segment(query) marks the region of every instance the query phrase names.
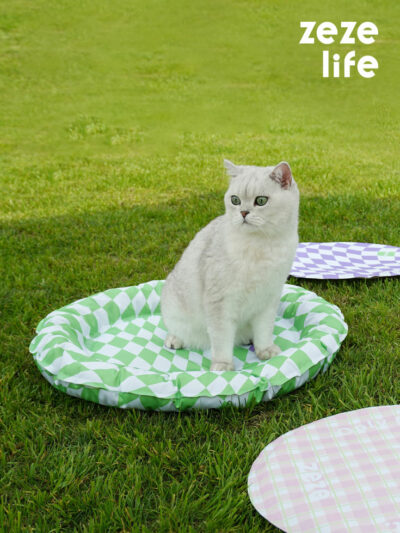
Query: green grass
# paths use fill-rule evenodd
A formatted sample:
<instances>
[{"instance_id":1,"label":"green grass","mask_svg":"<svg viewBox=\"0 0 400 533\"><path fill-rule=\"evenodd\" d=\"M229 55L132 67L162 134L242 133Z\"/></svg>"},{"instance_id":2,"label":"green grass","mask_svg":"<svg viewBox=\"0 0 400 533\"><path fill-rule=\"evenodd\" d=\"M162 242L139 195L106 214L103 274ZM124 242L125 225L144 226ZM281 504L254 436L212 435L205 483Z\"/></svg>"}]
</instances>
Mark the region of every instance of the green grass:
<instances>
[{"instance_id":1,"label":"green grass","mask_svg":"<svg viewBox=\"0 0 400 533\"><path fill-rule=\"evenodd\" d=\"M27 349L37 324L51 310L98 291L165 277L195 232L223 210L224 175L221 161L226 157L237 163L268 164L289 160L301 191L300 238L304 241L353 240L400 245L398 58L399 3L392 1L274 2L234 0L89 2L16 0L1 3L0 32L0 88L3 96L0 129L1 236L0 333L0 531L162 531L275 531L252 507L247 495L247 475L253 461L267 443L289 430L325 416L366 406L398 403L400 388L399 280L390 279L321 282L290 279L342 307L350 332L330 370L291 395L251 408L173 414L115 410L73 399L53 390L40 375ZM354 45L358 55L373 54L381 64L375 78L321 79L321 46L299 46L301 20L373 20L381 31L377 42L369 47Z\"/></svg>"}]
</instances>

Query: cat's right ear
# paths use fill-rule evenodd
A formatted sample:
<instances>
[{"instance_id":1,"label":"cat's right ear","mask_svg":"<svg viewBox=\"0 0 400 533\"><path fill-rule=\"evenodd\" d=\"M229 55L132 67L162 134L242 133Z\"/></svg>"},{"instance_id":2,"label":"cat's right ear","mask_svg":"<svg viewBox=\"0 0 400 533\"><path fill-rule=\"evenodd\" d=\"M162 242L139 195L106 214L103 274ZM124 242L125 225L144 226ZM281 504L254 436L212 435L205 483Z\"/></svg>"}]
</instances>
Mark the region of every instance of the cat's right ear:
<instances>
[{"instance_id":1,"label":"cat's right ear","mask_svg":"<svg viewBox=\"0 0 400 533\"><path fill-rule=\"evenodd\" d=\"M241 172L241 168L230 161L226 159L224 159L224 165L227 172L230 177L233 178L237 177L240 173Z\"/></svg>"}]
</instances>

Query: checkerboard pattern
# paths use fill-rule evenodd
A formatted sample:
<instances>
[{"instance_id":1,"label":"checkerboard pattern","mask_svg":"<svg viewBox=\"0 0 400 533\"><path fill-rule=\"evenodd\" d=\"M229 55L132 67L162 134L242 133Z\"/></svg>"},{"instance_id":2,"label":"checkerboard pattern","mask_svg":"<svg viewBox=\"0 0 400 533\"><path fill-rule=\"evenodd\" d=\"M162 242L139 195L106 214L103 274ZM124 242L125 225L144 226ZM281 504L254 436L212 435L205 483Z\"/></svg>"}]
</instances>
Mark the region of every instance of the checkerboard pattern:
<instances>
[{"instance_id":1,"label":"checkerboard pattern","mask_svg":"<svg viewBox=\"0 0 400 533\"><path fill-rule=\"evenodd\" d=\"M301 278L324 279L340 279L394 276L400 275L400 248L392 246L368 243L338 242L319 243L315 242L305 242L298 245L295 258L290 275Z\"/></svg>"},{"instance_id":2,"label":"checkerboard pattern","mask_svg":"<svg viewBox=\"0 0 400 533\"><path fill-rule=\"evenodd\" d=\"M335 415L301 427L285 434L274 441L263 450L252 466L248 480L248 488L250 499L259 513L275 525L286 532L357 533L380 532L395 532L400 530L400 406L386 406L368 408Z\"/></svg>"},{"instance_id":3,"label":"checkerboard pattern","mask_svg":"<svg viewBox=\"0 0 400 533\"><path fill-rule=\"evenodd\" d=\"M218 407L227 403L243 406L250 402L260 402L293 390L326 369L333 359L347 333L347 327L340 309L301 287L285 285L274 329L275 343L282 349L282 353L268 361L259 361L250 346L235 346L234 351L235 371L219 372L210 370L211 360L210 351L172 350L164 347L166 332L160 313L160 296L164 281L153 281L134 287L111 289L73 303L51 313L38 325L37 334L29 348L41 373L54 387L68 394L107 405L129 408L172 410Z\"/></svg>"}]
</instances>

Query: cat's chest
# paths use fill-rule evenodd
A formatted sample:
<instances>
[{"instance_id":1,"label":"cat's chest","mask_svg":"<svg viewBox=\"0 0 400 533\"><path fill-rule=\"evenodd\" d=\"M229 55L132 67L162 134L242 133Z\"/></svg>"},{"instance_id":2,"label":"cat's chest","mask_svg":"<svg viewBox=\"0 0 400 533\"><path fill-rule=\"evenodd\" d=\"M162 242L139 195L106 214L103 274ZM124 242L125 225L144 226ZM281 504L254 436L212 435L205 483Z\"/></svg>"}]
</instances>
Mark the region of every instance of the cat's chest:
<instances>
[{"instance_id":1,"label":"cat's chest","mask_svg":"<svg viewBox=\"0 0 400 533\"><path fill-rule=\"evenodd\" d=\"M240 261L236 268L231 272L230 286L229 291L232 296L233 289L234 300L238 302L243 312L250 305L251 308L259 301L264 301L270 297L282 284L286 277L287 273L282 273L286 271L287 267L279 263L279 261L272 261L267 258L255 258L248 257L245 261Z\"/></svg>"},{"instance_id":2,"label":"cat's chest","mask_svg":"<svg viewBox=\"0 0 400 533\"><path fill-rule=\"evenodd\" d=\"M263 247L249 247L235 256L232 262L233 269L232 270L233 277L241 280L246 284L254 284L266 282L284 269L285 269L290 259L290 251L284 247L272 246L265 246Z\"/></svg>"}]
</instances>

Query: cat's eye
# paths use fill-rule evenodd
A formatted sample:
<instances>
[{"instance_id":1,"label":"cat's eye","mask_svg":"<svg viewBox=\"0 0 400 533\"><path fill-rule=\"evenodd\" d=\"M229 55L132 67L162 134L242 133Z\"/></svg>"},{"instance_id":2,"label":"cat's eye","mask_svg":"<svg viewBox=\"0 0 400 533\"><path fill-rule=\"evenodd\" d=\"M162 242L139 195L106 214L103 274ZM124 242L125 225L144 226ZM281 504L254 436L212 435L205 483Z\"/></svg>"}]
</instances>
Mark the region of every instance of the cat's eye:
<instances>
[{"instance_id":1,"label":"cat's eye","mask_svg":"<svg viewBox=\"0 0 400 533\"><path fill-rule=\"evenodd\" d=\"M258 206L262 206L266 205L267 201L268 201L268 197L266 196L259 196L255 198L255 200L254 204Z\"/></svg>"},{"instance_id":2,"label":"cat's eye","mask_svg":"<svg viewBox=\"0 0 400 533\"><path fill-rule=\"evenodd\" d=\"M232 195L231 197L231 201L233 205L240 205L241 203L241 201L239 197L235 195Z\"/></svg>"}]
</instances>

